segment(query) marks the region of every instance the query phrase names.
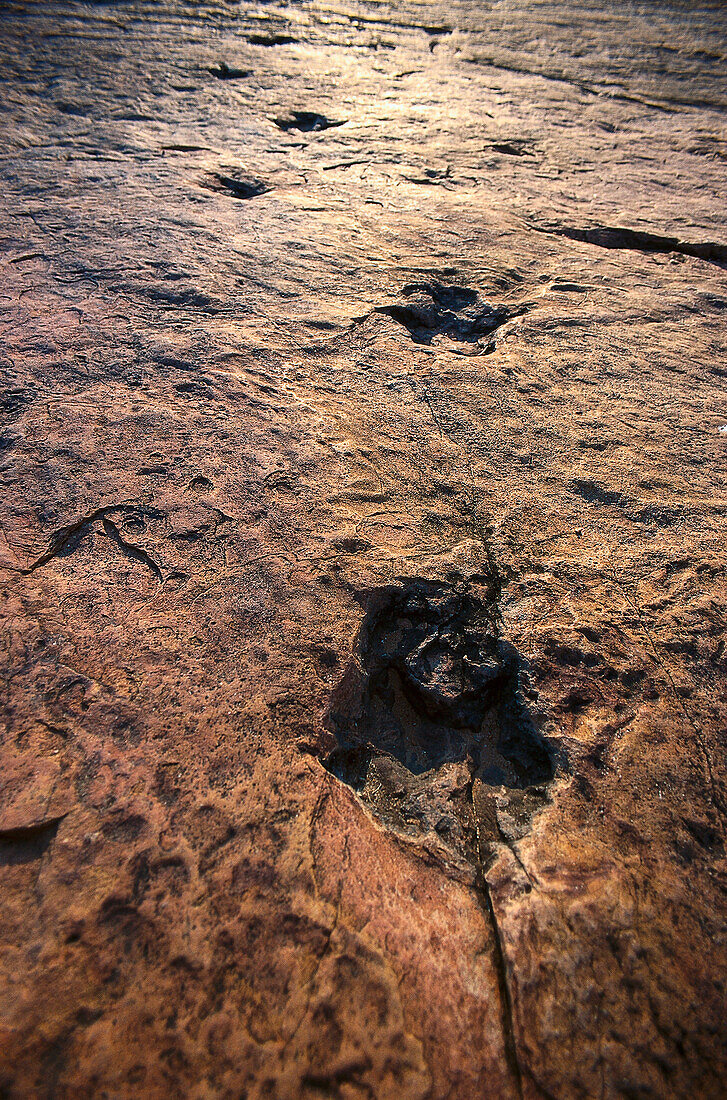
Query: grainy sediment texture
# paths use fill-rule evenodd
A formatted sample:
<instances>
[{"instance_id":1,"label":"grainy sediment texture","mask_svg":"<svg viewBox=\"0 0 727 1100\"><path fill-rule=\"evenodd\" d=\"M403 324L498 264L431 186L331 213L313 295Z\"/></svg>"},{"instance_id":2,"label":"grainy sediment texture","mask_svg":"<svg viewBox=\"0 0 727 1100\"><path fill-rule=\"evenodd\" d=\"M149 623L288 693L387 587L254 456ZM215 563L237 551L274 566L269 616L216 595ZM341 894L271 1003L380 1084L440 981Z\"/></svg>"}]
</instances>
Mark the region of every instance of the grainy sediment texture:
<instances>
[{"instance_id":1,"label":"grainy sediment texture","mask_svg":"<svg viewBox=\"0 0 727 1100\"><path fill-rule=\"evenodd\" d=\"M722 4L596 2L198 4L135 2L1 5L2 388L0 563L3 733L0 760L0 1094L15 1097L469 1100L478 1098L716 1098L724 1095L725 1049L725 516L727 240L727 32Z\"/></svg>"}]
</instances>

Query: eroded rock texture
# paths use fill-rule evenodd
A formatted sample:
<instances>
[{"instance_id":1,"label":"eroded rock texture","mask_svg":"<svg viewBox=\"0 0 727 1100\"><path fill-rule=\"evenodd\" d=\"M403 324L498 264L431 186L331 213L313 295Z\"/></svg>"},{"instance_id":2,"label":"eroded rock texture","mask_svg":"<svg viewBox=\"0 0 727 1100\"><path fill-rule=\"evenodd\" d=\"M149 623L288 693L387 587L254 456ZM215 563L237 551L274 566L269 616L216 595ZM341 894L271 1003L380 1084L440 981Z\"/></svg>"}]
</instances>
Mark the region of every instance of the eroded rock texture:
<instances>
[{"instance_id":1,"label":"eroded rock texture","mask_svg":"<svg viewBox=\"0 0 727 1100\"><path fill-rule=\"evenodd\" d=\"M226 1097L247 1100L722 1097L725 1078L725 581L726 27L721 3L399 3L194 4L122 2L2 5L2 389L0 562L3 726L0 777L0 1093L15 1097Z\"/></svg>"}]
</instances>

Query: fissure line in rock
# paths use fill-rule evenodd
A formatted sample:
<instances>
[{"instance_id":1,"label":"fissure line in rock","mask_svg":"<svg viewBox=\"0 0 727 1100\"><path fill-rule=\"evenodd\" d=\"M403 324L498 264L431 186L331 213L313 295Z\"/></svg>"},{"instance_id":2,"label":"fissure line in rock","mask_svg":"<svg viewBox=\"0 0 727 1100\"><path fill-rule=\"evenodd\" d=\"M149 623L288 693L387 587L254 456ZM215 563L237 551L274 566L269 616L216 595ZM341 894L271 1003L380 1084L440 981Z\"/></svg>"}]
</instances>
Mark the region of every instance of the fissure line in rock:
<instances>
[{"instance_id":1,"label":"fissure line in rock","mask_svg":"<svg viewBox=\"0 0 727 1100\"><path fill-rule=\"evenodd\" d=\"M520 657L502 635L499 602L503 581L484 529L479 531L489 566L483 574L450 573L444 581L412 577L361 595L366 611L350 663L332 695L325 721L337 744L323 759L328 770L355 790L362 803L397 836L412 838L440 857L444 870L466 863L474 872L475 887L493 935L493 958L500 994L504 1043L518 1094L522 1097L522 1074L517 1052L513 1008L504 948L485 870L489 856L501 844L512 844L504 830L515 821L523 836L533 812L546 801L554 767L550 749L527 712L519 691Z\"/></svg>"}]
</instances>

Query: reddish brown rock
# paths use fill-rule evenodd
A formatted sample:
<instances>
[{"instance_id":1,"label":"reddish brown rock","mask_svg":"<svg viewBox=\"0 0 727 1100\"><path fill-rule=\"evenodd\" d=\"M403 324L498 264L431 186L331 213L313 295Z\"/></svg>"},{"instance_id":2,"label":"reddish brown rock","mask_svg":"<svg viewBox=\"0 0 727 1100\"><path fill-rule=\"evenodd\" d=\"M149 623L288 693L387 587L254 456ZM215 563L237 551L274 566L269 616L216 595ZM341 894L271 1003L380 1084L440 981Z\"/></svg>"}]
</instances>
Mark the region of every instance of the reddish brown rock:
<instances>
[{"instance_id":1,"label":"reddish brown rock","mask_svg":"<svg viewBox=\"0 0 727 1100\"><path fill-rule=\"evenodd\" d=\"M0 148L3 185L0 583L3 732L0 747L0 1093L14 1097L219 1097L279 1100L721 1097L725 1075L725 409L725 25L720 5L455 4L224 7L134 2L93 6L51 1L7 6L2 19L5 101Z\"/></svg>"}]
</instances>

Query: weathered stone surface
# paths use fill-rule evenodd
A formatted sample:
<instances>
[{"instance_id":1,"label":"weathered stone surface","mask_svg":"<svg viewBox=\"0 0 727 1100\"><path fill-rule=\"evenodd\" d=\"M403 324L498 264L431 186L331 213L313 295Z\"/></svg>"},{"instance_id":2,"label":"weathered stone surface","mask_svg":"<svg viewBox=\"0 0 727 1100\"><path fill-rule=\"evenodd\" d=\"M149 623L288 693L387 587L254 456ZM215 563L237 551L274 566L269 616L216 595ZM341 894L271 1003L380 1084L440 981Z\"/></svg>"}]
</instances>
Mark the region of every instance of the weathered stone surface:
<instances>
[{"instance_id":1,"label":"weathered stone surface","mask_svg":"<svg viewBox=\"0 0 727 1100\"><path fill-rule=\"evenodd\" d=\"M1 474L0 565L4 726L0 751L0 1092L9 1097L447 1098L720 1097L725 1082L725 473L726 33L723 5L426 2L232 5L130 2L86 5L61 1L3 5Z\"/></svg>"}]
</instances>

